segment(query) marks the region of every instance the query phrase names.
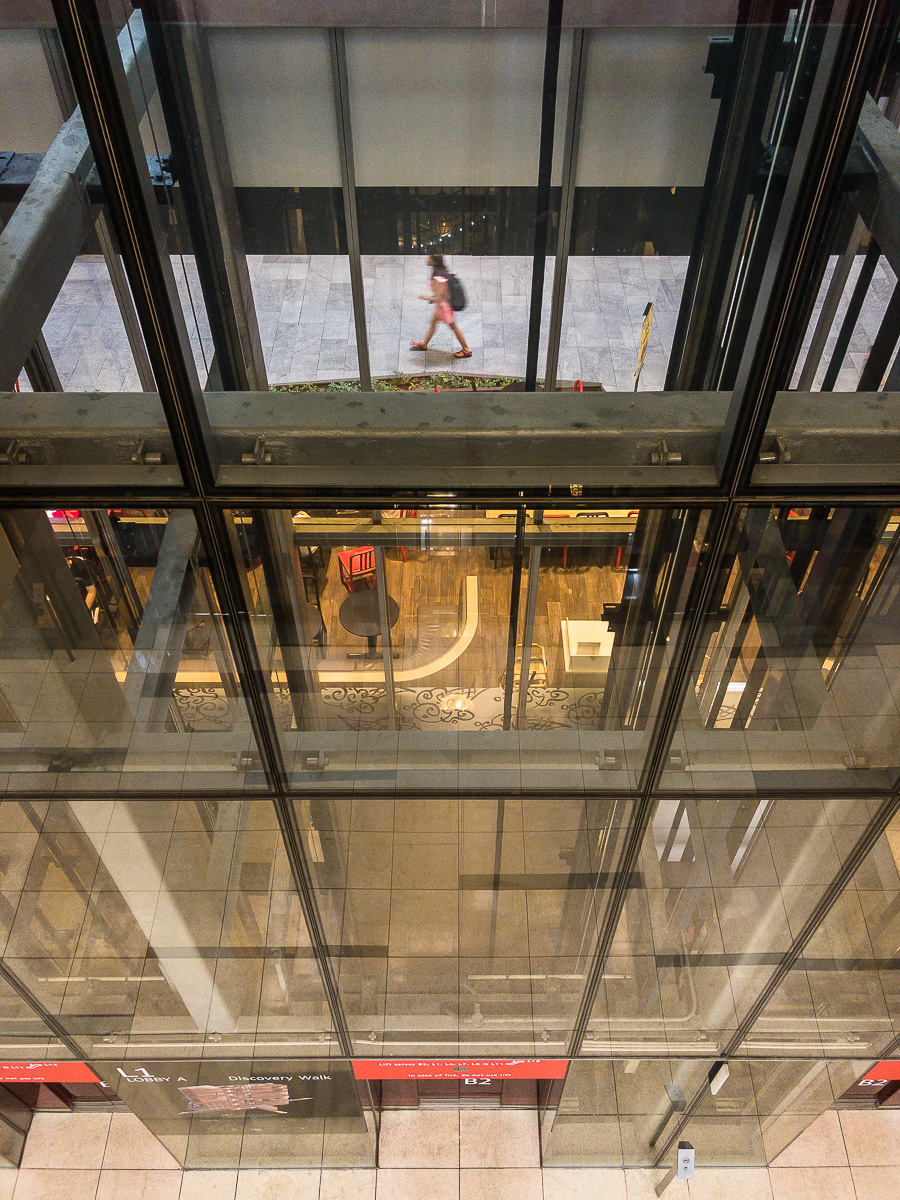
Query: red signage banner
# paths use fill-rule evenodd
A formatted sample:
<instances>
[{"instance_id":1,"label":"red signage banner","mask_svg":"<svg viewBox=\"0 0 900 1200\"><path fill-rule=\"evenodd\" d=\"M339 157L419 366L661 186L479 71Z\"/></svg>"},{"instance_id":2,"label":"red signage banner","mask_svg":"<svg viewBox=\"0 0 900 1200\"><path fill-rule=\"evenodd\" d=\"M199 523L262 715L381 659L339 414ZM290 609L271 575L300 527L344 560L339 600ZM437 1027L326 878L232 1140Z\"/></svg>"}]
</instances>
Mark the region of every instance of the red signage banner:
<instances>
[{"instance_id":1,"label":"red signage banner","mask_svg":"<svg viewBox=\"0 0 900 1200\"><path fill-rule=\"evenodd\" d=\"M568 1059L546 1060L530 1059L508 1060L383 1060L365 1059L351 1062L357 1080L427 1080L478 1079L493 1080L516 1079L564 1079L569 1063Z\"/></svg>"},{"instance_id":2,"label":"red signage banner","mask_svg":"<svg viewBox=\"0 0 900 1200\"><path fill-rule=\"evenodd\" d=\"M887 1060L878 1063L864 1075L859 1082L866 1081L887 1081L900 1080L900 1060Z\"/></svg>"},{"instance_id":3,"label":"red signage banner","mask_svg":"<svg viewBox=\"0 0 900 1200\"><path fill-rule=\"evenodd\" d=\"M72 1061L64 1062L39 1063L31 1062L0 1062L0 1082L5 1083L27 1082L38 1083L58 1083L77 1082L98 1083L102 1082L86 1064Z\"/></svg>"}]
</instances>

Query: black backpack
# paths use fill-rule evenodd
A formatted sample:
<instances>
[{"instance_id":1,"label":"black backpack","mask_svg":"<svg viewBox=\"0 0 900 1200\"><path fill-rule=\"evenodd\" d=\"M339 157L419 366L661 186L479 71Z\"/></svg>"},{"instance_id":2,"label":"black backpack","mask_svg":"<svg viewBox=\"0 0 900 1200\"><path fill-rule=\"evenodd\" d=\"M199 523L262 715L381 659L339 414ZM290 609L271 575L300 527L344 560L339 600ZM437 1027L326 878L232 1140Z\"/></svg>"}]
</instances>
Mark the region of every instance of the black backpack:
<instances>
[{"instance_id":1,"label":"black backpack","mask_svg":"<svg viewBox=\"0 0 900 1200\"><path fill-rule=\"evenodd\" d=\"M462 284L456 275L451 273L448 277L448 286L449 298L451 306L455 312L461 312L467 307L467 299L465 291Z\"/></svg>"}]
</instances>

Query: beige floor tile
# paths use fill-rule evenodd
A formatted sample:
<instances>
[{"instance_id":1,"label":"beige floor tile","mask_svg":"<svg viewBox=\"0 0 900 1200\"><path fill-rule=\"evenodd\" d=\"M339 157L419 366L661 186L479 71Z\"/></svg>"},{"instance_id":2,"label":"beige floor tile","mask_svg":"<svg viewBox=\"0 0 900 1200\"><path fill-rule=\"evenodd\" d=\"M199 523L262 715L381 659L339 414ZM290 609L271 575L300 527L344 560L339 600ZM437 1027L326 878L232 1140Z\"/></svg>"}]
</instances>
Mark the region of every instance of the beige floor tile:
<instances>
[{"instance_id":1,"label":"beige floor tile","mask_svg":"<svg viewBox=\"0 0 900 1200\"><path fill-rule=\"evenodd\" d=\"M808 1167L804 1168L770 1168L770 1180L772 1188L773 1200L855 1200L853 1185L849 1168L821 1168Z\"/></svg>"},{"instance_id":2,"label":"beige floor tile","mask_svg":"<svg viewBox=\"0 0 900 1200\"><path fill-rule=\"evenodd\" d=\"M372 1169L324 1169L321 1174L321 1183L319 1200L374 1200L376 1187L376 1171ZM239 1194L238 1200L242 1200Z\"/></svg>"},{"instance_id":3,"label":"beige floor tile","mask_svg":"<svg viewBox=\"0 0 900 1200\"><path fill-rule=\"evenodd\" d=\"M818 1118L785 1149L770 1165L774 1167L800 1167L811 1166L834 1167L847 1165L847 1157L838 1113L829 1111L824 1113Z\"/></svg>"},{"instance_id":4,"label":"beige floor tile","mask_svg":"<svg viewBox=\"0 0 900 1200\"><path fill-rule=\"evenodd\" d=\"M385 1168L420 1167L457 1167L459 1163L459 1113L455 1111L413 1111L407 1112L385 1112L382 1118L379 1154L379 1166Z\"/></svg>"},{"instance_id":5,"label":"beige floor tile","mask_svg":"<svg viewBox=\"0 0 900 1200\"><path fill-rule=\"evenodd\" d=\"M467 1168L540 1167L540 1156L537 1114L533 1112L464 1111L459 1112L459 1125L460 1167Z\"/></svg>"},{"instance_id":6,"label":"beige floor tile","mask_svg":"<svg viewBox=\"0 0 900 1200\"><path fill-rule=\"evenodd\" d=\"M857 1200L896 1200L900 1195L900 1167L852 1167L851 1172Z\"/></svg>"},{"instance_id":7,"label":"beige floor tile","mask_svg":"<svg viewBox=\"0 0 900 1200\"><path fill-rule=\"evenodd\" d=\"M236 1200L316 1200L319 1195L320 1171L316 1169L296 1168L277 1169L255 1168L243 1168L238 1173ZM210 1200L219 1200L214 1194L210 1192Z\"/></svg>"},{"instance_id":8,"label":"beige floor tile","mask_svg":"<svg viewBox=\"0 0 900 1200\"><path fill-rule=\"evenodd\" d=\"M839 1115L850 1166L900 1166L900 1112L870 1111L843 1111Z\"/></svg>"},{"instance_id":9,"label":"beige floor tile","mask_svg":"<svg viewBox=\"0 0 900 1200\"><path fill-rule=\"evenodd\" d=\"M17 1171L12 1169L0 1169L0 1200L12 1200L17 1180Z\"/></svg>"},{"instance_id":10,"label":"beige floor tile","mask_svg":"<svg viewBox=\"0 0 900 1200\"><path fill-rule=\"evenodd\" d=\"M59 1169L19 1169L14 1196L15 1200L95 1200L100 1172L96 1170L87 1170L75 1169L67 1171L61 1176Z\"/></svg>"},{"instance_id":11,"label":"beige floor tile","mask_svg":"<svg viewBox=\"0 0 900 1200\"><path fill-rule=\"evenodd\" d=\"M417 1168L405 1169L379 1169L377 1173L376 1200L441 1200L457 1200L459 1193L459 1172L454 1168Z\"/></svg>"},{"instance_id":12,"label":"beige floor tile","mask_svg":"<svg viewBox=\"0 0 900 1200\"><path fill-rule=\"evenodd\" d=\"M110 1114L35 1113L27 1137L21 1166L25 1168L45 1168L64 1167L68 1169L99 1169L102 1164L110 1122Z\"/></svg>"},{"instance_id":13,"label":"beige floor tile","mask_svg":"<svg viewBox=\"0 0 900 1200\"><path fill-rule=\"evenodd\" d=\"M768 1170L764 1167L758 1168L741 1168L697 1168L693 1179L688 1182L690 1200L773 1200Z\"/></svg>"},{"instance_id":14,"label":"beige floor tile","mask_svg":"<svg viewBox=\"0 0 900 1200\"><path fill-rule=\"evenodd\" d=\"M598 1168L546 1168L543 1172L543 1192L544 1200L626 1200L625 1176L623 1170Z\"/></svg>"},{"instance_id":15,"label":"beige floor tile","mask_svg":"<svg viewBox=\"0 0 900 1200\"><path fill-rule=\"evenodd\" d=\"M626 1185L626 1192L627 1200L657 1200L655 1189L657 1184L665 1176L665 1171L661 1168L649 1169L628 1169L624 1171ZM665 1200L689 1200L689 1195L687 1182L683 1180L673 1179L664 1193Z\"/></svg>"},{"instance_id":16,"label":"beige floor tile","mask_svg":"<svg viewBox=\"0 0 900 1200\"><path fill-rule=\"evenodd\" d=\"M238 1174L237 1170L192 1170L183 1172L179 1200L234 1200Z\"/></svg>"},{"instance_id":17,"label":"beige floor tile","mask_svg":"<svg viewBox=\"0 0 900 1200\"><path fill-rule=\"evenodd\" d=\"M97 1194L97 1200L178 1200L182 1181L181 1174L170 1171L133 1169L135 1170L105 1170L101 1172Z\"/></svg>"},{"instance_id":18,"label":"beige floor tile","mask_svg":"<svg viewBox=\"0 0 900 1200\"><path fill-rule=\"evenodd\" d=\"M513 1169L479 1168L474 1169L464 1169L459 1172L460 1188L460 1200L542 1200L542 1173L540 1169L532 1168Z\"/></svg>"},{"instance_id":19,"label":"beige floor tile","mask_svg":"<svg viewBox=\"0 0 900 1200\"><path fill-rule=\"evenodd\" d=\"M179 1170L181 1166L177 1161L155 1136L132 1113L112 1115L103 1163L105 1169Z\"/></svg>"}]
</instances>

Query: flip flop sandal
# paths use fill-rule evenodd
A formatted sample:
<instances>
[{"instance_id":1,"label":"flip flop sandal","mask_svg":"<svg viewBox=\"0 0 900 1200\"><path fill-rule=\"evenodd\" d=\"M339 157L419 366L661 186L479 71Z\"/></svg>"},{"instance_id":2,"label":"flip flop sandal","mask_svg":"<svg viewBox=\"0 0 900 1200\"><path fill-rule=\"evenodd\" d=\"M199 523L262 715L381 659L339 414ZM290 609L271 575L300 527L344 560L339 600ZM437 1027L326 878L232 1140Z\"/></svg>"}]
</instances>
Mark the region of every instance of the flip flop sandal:
<instances>
[{"instance_id":1,"label":"flip flop sandal","mask_svg":"<svg viewBox=\"0 0 900 1200\"><path fill-rule=\"evenodd\" d=\"M423 342L414 340L411 344L410 349L416 351L426 351L427 349L426 345Z\"/></svg>"},{"instance_id":2,"label":"flip flop sandal","mask_svg":"<svg viewBox=\"0 0 900 1200\"><path fill-rule=\"evenodd\" d=\"M453 357L459 359L466 359L472 357L472 353L471 350L464 350L460 349L460 350L454 353Z\"/></svg>"}]
</instances>

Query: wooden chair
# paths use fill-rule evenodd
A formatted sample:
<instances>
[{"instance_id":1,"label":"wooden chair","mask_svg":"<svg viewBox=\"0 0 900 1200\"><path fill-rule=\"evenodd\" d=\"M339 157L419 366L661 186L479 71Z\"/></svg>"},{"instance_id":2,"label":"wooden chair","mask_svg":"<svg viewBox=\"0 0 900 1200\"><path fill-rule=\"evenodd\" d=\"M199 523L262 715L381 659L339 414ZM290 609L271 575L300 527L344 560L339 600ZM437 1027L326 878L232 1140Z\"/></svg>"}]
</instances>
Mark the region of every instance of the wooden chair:
<instances>
[{"instance_id":1,"label":"wooden chair","mask_svg":"<svg viewBox=\"0 0 900 1200\"><path fill-rule=\"evenodd\" d=\"M375 561L374 548L370 546L365 546L343 551L338 553L340 579L350 594L354 591L357 582L362 579L375 578Z\"/></svg>"}]
</instances>

